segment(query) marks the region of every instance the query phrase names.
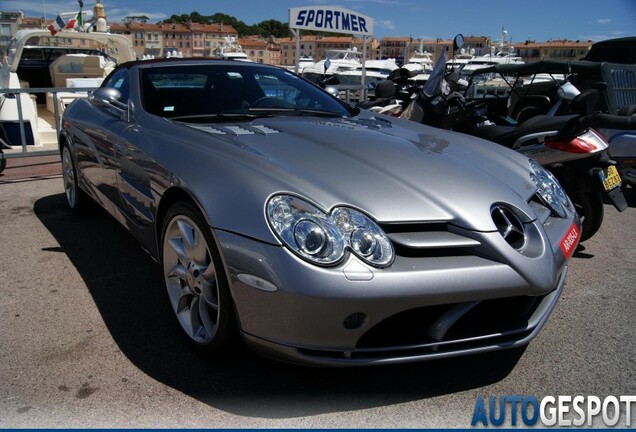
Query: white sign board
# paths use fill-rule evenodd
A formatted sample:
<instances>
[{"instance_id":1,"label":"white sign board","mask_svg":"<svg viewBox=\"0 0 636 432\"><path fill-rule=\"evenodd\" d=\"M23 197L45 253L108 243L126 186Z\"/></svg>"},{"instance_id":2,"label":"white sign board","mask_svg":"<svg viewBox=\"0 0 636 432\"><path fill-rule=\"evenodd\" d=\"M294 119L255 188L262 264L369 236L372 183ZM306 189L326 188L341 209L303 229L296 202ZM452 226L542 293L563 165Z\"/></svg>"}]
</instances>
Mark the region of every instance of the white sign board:
<instances>
[{"instance_id":1,"label":"white sign board","mask_svg":"<svg viewBox=\"0 0 636 432\"><path fill-rule=\"evenodd\" d=\"M369 17L350 10L338 7L326 6L307 6L307 7L289 8L289 27L293 29L302 29L329 32L352 34L369 36L373 36L373 19Z\"/></svg>"}]
</instances>

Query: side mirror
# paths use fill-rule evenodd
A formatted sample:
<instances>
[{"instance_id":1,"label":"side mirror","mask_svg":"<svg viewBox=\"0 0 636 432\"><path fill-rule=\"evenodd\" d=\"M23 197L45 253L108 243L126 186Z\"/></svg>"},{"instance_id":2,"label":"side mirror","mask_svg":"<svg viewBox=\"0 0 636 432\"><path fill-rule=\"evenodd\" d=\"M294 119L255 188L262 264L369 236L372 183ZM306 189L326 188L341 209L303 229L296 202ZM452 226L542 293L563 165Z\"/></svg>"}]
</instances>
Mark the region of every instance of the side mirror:
<instances>
[{"instance_id":1,"label":"side mirror","mask_svg":"<svg viewBox=\"0 0 636 432\"><path fill-rule=\"evenodd\" d=\"M96 90L92 93L91 98L92 102L98 105L103 106L111 106L123 111L127 109L127 105L121 102L122 95L120 91L114 88L103 87Z\"/></svg>"},{"instance_id":2,"label":"side mirror","mask_svg":"<svg viewBox=\"0 0 636 432\"><path fill-rule=\"evenodd\" d=\"M462 34L457 34L454 39L453 44L453 52L454 52L461 48L464 44L464 38Z\"/></svg>"},{"instance_id":3,"label":"side mirror","mask_svg":"<svg viewBox=\"0 0 636 432\"><path fill-rule=\"evenodd\" d=\"M326 92L337 98L339 98L340 94L340 92L338 88L334 86L326 86L325 89Z\"/></svg>"}]
</instances>

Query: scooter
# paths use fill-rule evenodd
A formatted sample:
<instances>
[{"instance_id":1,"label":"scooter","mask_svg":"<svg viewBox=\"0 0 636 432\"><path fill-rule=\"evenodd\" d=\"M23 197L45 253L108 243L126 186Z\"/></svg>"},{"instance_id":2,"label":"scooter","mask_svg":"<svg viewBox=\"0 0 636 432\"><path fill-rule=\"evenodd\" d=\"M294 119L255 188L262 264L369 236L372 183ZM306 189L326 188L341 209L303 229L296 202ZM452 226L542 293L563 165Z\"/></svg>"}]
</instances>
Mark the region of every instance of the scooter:
<instances>
[{"instance_id":1,"label":"scooter","mask_svg":"<svg viewBox=\"0 0 636 432\"><path fill-rule=\"evenodd\" d=\"M391 72L386 80L379 82L375 89L375 99L357 104L358 108L368 109L374 112L395 117L399 117L410 100L413 95L420 89L408 80L413 76L413 72L403 68L399 68Z\"/></svg>"},{"instance_id":2,"label":"scooter","mask_svg":"<svg viewBox=\"0 0 636 432\"><path fill-rule=\"evenodd\" d=\"M552 172L561 183L574 204L582 220L581 241L591 238L601 226L604 211L603 198L607 198L619 212L625 210L627 204L621 189L621 179L614 162L607 156L608 145L604 138L590 127L612 121L630 127L624 119L617 119L618 116L573 114L568 116L536 116L519 125L499 126L489 117L487 101L480 100L468 101L456 90L459 74L455 72L445 77L445 59L443 55L437 62L429 80L413 99L400 117L439 127L466 133L495 142L516 150L536 160ZM591 103L591 98L580 97L578 102Z\"/></svg>"}]
</instances>

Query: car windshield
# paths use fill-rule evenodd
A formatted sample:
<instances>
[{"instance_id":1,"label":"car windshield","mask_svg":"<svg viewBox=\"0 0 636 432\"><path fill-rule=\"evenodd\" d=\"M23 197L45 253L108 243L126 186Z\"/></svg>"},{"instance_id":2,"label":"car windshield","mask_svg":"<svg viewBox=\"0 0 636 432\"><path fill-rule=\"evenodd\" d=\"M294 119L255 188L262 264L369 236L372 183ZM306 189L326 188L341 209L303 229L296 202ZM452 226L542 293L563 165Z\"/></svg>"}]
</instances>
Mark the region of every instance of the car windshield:
<instances>
[{"instance_id":1,"label":"car windshield","mask_svg":"<svg viewBox=\"0 0 636 432\"><path fill-rule=\"evenodd\" d=\"M190 63L181 65L167 65L159 67L142 68L141 77L142 102L146 112L170 119L188 121L210 121L232 117L251 117L281 115L318 114L337 116L348 116L352 114L346 105L298 76L283 69L238 63L236 65L203 63L198 65Z\"/></svg>"}]
</instances>

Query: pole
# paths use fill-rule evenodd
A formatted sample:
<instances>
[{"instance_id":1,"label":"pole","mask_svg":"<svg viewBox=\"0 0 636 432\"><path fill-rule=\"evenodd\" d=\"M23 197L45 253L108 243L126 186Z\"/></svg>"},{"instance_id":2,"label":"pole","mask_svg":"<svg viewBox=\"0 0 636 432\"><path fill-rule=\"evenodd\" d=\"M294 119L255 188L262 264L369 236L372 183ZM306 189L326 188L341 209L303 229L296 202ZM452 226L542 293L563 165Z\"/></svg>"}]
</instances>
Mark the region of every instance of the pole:
<instances>
[{"instance_id":1,"label":"pole","mask_svg":"<svg viewBox=\"0 0 636 432\"><path fill-rule=\"evenodd\" d=\"M290 29L292 32L295 38L295 68L294 70L297 75L299 72L299 68L300 46L300 30L298 29Z\"/></svg>"},{"instance_id":2,"label":"pole","mask_svg":"<svg viewBox=\"0 0 636 432\"><path fill-rule=\"evenodd\" d=\"M78 0L79 8L79 13L77 19L77 21L78 29L82 30L83 21L82 14L83 2L82 0Z\"/></svg>"},{"instance_id":3,"label":"pole","mask_svg":"<svg viewBox=\"0 0 636 432\"><path fill-rule=\"evenodd\" d=\"M367 97L366 78L366 65L365 67L367 56L367 40L368 36L364 35L366 36L363 36L363 55L362 72L361 81L362 89L361 102L362 102L366 101Z\"/></svg>"}]
</instances>

